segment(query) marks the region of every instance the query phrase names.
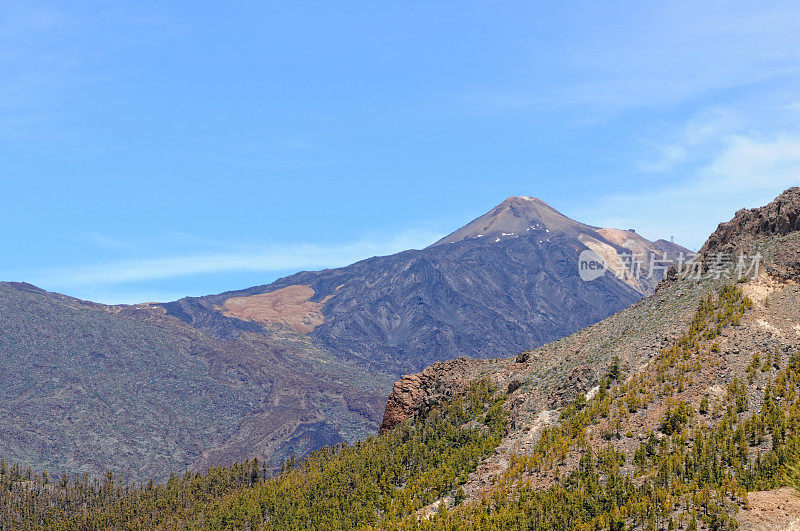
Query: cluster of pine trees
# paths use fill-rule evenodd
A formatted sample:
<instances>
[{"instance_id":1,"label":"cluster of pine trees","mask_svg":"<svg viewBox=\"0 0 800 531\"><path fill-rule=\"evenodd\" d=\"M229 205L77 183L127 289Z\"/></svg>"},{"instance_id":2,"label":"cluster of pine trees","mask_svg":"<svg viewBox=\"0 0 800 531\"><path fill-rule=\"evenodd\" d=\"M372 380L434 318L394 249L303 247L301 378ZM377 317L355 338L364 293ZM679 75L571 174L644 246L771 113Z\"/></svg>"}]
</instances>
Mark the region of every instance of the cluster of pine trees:
<instances>
[{"instance_id":1,"label":"cluster of pine trees","mask_svg":"<svg viewBox=\"0 0 800 531\"><path fill-rule=\"evenodd\" d=\"M0 481L0 520L10 527L29 529L41 528L70 529L179 527L277 529L347 529L371 525L382 526L405 517L456 489L487 454L493 451L505 433L506 413L503 407L504 395L483 380L472 385L465 394L456 397L413 422L404 422L393 431L350 446L343 444L323 449L299 461L289 460L278 476L269 479L257 460L227 468L214 468L205 474L188 474L171 478L163 485L128 486L120 483L110 474L101 481L85 476L66 478L52 484L46 474L38 475L3 465Z\"/></svg>"}]
</instances>

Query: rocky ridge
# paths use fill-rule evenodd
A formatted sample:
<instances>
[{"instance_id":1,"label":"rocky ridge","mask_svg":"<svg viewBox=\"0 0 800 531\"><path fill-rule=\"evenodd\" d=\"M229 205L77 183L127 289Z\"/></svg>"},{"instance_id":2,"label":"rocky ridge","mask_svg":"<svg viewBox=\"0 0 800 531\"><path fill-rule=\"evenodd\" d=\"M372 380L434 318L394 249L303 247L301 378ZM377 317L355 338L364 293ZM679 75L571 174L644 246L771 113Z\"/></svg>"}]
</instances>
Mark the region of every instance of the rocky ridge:
<instances>
[{"instance_id":1,"label":"rocky ridge","mask_svg":"<svg viewBox=\"0 0 800 531\"><path fill-rule=\"evenodd\" d=\"M463 391L468 383L476 378L478 374L485 373L491 370L492 363L484 360L477 360L462 357L444 362L437 362L420 373L405 375L395 383L388 398L381 426L379 432L384 432L392 429L401 422L417 414L424 415L434 406L451 398L453 394Z\"/></svg>"},{"instance_id":2,"label":"rocky ridge","mask_svg":"<svg viewBox=\"0 0 800 531\"><path fill-rule=\"evenodd\" d=\"M794 187L786 190L767 205L752 209L742 209L737 211L733 219L727 222L720 223L717 229L708 239L701 249L699 253L707 258L715 253L725 253L752 252L754 241L771 236L781 236L800 230L800 187Z\"/></svg>"}]
</instances>

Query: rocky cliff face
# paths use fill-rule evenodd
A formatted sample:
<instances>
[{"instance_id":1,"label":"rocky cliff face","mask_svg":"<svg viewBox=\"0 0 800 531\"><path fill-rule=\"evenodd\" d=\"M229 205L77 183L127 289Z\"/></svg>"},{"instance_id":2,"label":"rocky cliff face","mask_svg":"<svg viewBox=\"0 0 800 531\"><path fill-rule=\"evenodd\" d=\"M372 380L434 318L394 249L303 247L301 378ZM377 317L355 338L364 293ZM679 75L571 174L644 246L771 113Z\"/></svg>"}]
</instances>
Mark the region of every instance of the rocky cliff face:
<instances>
[{"instance_id":1,"label":"rocky cliff face","mask_svg":"<svg viewBox=\"0 0 800 531\"><path fill-rule=\"evenodd\" d=\"M462 391L473 381L493 367L493 362L489 360L475 360L461 357L454 360L436 363L419 373L406 375L396 382L388 398L380 430L382 432L393 429L399 423L416 415L423 415L432 407L452 397L454 393Z\"/></svg>"},{"instance_id":2,"label":"rocky cliff face","mask_svg":"<svg viewBox=\"0 0 800 531\"><path fill-rule=\"evenodd\" d=\"M785 191L769 204L759 208L739 210L732 220L720 224L701 249L700 254L705 266L726 255L735 258L741 254L753 256L757 253L765 258L763 265L771 276L783 279L800 279L800 243L797 239L781 237L797 233L800 229L800 187L793 187ZM781 245L774 245L779 239Z\"/></svg>"},{"instance_id":3,"label":"rocky cliff face","mask_svg":"<svg viewBox=\"0 0 800 531\"><path fill-rule=\"evenodd\" d=\"M726 253L749 252L755 240L771 236L779 236L788 234L795 231L800 231L800 186L788 189L767 205L759 208L738 210L732 220L720 224L701 249L700 254L707 256L722 252Z\"/></svg>"}]
</instances>

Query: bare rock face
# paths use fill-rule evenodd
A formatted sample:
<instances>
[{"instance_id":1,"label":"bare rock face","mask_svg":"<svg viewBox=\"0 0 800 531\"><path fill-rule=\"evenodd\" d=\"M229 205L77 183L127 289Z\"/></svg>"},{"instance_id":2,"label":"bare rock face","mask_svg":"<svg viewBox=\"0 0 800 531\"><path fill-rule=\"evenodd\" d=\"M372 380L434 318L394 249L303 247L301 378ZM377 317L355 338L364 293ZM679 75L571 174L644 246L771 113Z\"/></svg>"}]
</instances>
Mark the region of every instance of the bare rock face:
<instances>
[{"instance_id":1,"label":"bare rock face","mask_svg":"<svg viewBox=\"0 0 800 531\"><path fill-rule=\"evenodd\" d=\"M793 187L788 189L767 205L759 208L739 210L731 221L720 224L701 249L700 254L708 256L721 252L725 253L748 252L753 241L757 239L772 235L785 235L791 232L800 231L800 187Z\"/></svg>"},{"instance_id":2,"label":"bare rock face","mask_svg":"<svg viewBox=\"0 0 800 531\"><path fill-rule=\"evenodd\" d=\"M800 186L788 189L767 205L759 208L739 210L731 221L720 224L700 250L704 265L712 262L720 255L729 255L735 257L741 253L750 254L757 251L763 258L762 263L768 273L775 278L800 280L800 212ZM780 245L763 245L774 240L780 239Z\"/></svg>"},{"instance_id":3,"label":"bare rock face","mask_svg":"<svg viewBox=\"0 0 800 531\"><path fill-rule=\"evenodd\" d=\"M528 362L531 356L532 351L528 350L529 351L524 351L517 355L516 359L516 363L520 363L520 364Z\"/></svg>"},{"instance_id":4,"label":"bare rock face","mask_svg":"<svg viewBox=\"0 0 800 531\"><path fill-rule=\"evenodd\" d=\"M485 367L487 362L483 360L474 360L463 357L445 362L435 363L420 373L403 376L401 380L396 382L389 396L379 433L389 431L405 420L417 415L424 415L433 407L441 402L450 398L456 393L465 389L477 376L480 368Z\"/></svg>"},{"instance_id":5,"label":"bare rock face","mask_svg":"<svg viewBox=\"0 0 800 531\"><path fill-rule=\"evenodd\" d=\"M800 280L800 187L792 187L785 191L768 204L762 207L751 209L740 209L730 221L721 223L699 251L697 259L705 270L719 258L727 257L735 261L740 254L751 255L756 252L762 255L761 263L769 274L775 278ZM656 293L663 292L664 288L676 282L682 274L673 266L666 273L657 286ZM779 239L781 244L768 246L762 244Z\"/></svg>"},{"instance_id":6,"label":"bare rock face","mask_svg":"<svg viewBox=\"0 0 800 531\"><path fill-rule=\"evenodd\" d=\"M390 430L403 421L411 417L416 409L425 393L424 385L421 374L413 374L411 375L404 375L401 380L396 382L388 398L386 407L380 430L381 433Z\"/></svg>"},{"instance_id":7,"label":"bare rock face","mask_svg":"<svg viewBox=\"0 0 800 531\"><path fill-rule=\"evenodd\" d=\"M593 370L589 366L582 365L576 367L572 370L563 384L551 392L549 399L552 408L559 408L574 401L581 393L588 391L598 378Z\"/></svg>"},{"instance_id":8,"label":"bare rock face","mask_svg":"<svg viewBox=\"0 0 800 531\"><path fill-rule=\"evenodd\" d=\"M787 238L773 254L766 265L768 273L777 278L787 280L789 279L800 280L800 237L794 238Z\"/></svg>"}]
</instances>

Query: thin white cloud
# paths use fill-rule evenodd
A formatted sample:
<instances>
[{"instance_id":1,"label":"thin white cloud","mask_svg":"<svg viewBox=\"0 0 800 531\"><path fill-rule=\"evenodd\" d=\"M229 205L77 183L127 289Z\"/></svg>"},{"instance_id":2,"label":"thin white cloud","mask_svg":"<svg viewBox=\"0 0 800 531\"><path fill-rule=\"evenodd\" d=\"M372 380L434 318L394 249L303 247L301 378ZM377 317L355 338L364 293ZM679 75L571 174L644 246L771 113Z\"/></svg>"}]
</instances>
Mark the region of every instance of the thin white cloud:
<instances>
[{"instance_id":1,"label":"thin white cloud","mask_svg":"<svg viewBox=\"0 0 800 531\"><path fill-rule=\"evenodd\" d=\"M132 291L127 285L158 280L206 274L240 272L270 272L293 271L339 267L373 256L392 254L403 250L424 247L445 235L423 230L408 230L385 238L372 237L342 244L245 245L227 246L223 251L197 254L176 255L157 258L115 261L70 268L25 272L25 280L49 290L70 293L93 293L92 299L116 303L136 301L136 297L148 294L147 300L169 300L168 296L152 291ZM0 273L3 278L18 278L20 272L6 271Z\"/></svg>"},{"instance_id":2,"label":"thin white cloud","mask_svg":"<svg viewBox=\"0 0 800 531\"><path fill-rule=\"evenodd\" d=\"M118 238L106 235L96 231L93 231L87 234L87 240L97 246L102 248L111 249L130 249L135 247L134 243Z\"/></svg>"},{"instance_id":3,"label":"thin white cloud","mask_svg":"<svg viewBox=\"0 0 800 531\"><path fill-rule=\"evenodd\" d=\"M689 163L719 150L726 140L742 127L743 118L730 110L714 108L703 112L664 137L649 139L650 144L647 157L636 162L637 168L643 172L663 173L674 169L682 164Z\"/></svg>"},{"instance_id":4,"label":"thin white cloud","mask_svg":"<svg viewBox=\"0 0 800 531\"><path fill-rule=\"evenodd\" d=\"M763 206L786 188L800 185L800 135L777 134L769 138L757 138L740 135L728 137L709 162L698 167L678 184L660 186L658 178L652 178L650 189L601 197L590 211L593 221L605 226L634 227L649 238L667 238L674 235L677 242L697 250L721 221L728 221L739 208Z\"/></svg>"},{"instance_id":5,"label":"thin white cloud","mask_svg":"<svg viewBox=\"0 0 800 531\"><path fill-rule=\"evenodd\" d=\"M730 139L728 145L713 162L704 169L704 191L708 193L722 189L729 193L762 193L780 187L800 184L800 138L781 135L771 140L761 141L742 136L737 136Z\"/></svg>"}]
</instances>

